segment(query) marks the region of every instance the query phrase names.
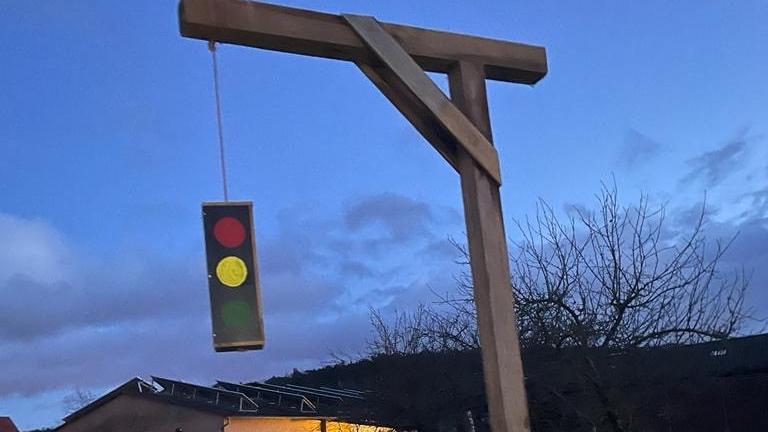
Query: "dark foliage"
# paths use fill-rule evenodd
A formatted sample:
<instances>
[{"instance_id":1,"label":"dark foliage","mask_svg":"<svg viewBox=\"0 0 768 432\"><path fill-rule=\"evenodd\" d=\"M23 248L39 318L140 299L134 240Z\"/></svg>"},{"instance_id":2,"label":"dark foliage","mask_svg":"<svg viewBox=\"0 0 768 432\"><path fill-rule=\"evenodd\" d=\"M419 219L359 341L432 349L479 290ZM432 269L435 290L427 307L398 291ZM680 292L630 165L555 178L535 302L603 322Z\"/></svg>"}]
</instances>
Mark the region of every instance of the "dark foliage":
<instances>
[{"instance_id":1,"label":"dark foliage","mask_svg":"<svg viewBox=\"0 0 768 432\"><path fill-rule=\"evenodd\" d=\"M768 334L722 341L675 347L658 347L623 350L592 348L589 353L579 352L580 348L558 349L526 349L523 356L533 431L599 431L612 429L603 405L596 400L594 388L588 387L582 372L584 359L592 359L590 366L601 379L600 390L609 401L622 428L634 431L677 431L768 430L768 419L762 407L768 402ZM404 429L416 428L423 431L466 431L466 412L471 411L477 431L487 430L480 355L478 350L382 355L348 364L340 364L302 373L297 371L290 377L273 378L272 382L371 390L375 418Z\"/></svg>"}]
</instances>

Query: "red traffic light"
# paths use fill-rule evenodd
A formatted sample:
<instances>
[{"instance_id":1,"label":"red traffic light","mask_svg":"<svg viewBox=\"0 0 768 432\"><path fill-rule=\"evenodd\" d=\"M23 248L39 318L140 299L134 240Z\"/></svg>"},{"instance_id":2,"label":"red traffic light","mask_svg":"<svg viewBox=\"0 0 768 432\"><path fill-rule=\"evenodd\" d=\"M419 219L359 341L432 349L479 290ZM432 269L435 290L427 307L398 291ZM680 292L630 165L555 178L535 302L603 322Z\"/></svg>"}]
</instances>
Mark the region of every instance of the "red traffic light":
<instances>
[{"instance_id":1,"label":"red traffic light","mask_svg":"<svg viewBox=\"0 0 768 432\"><path fill-rule=\"evenodd\" d=\"M245 239L246 233L243 224L235 218L230 216L225 216L217 221L214 226L214 236L221 245L230 248L235 248L240 246Z\"/></svg>"}]
</instances>

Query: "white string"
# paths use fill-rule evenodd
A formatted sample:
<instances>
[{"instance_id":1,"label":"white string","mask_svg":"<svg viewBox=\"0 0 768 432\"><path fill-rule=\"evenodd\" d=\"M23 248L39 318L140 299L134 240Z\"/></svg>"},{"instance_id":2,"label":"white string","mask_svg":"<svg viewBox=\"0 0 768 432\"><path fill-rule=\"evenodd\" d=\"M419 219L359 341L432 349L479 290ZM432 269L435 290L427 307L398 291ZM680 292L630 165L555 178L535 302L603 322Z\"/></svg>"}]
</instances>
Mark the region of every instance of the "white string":
<instances>
[{"instance_id":1,"label":"white string","mask_svg":"<svg viewBox=\"0 0 768 432\"><path fill-rule=\"evenodd\" d=\"M208 48L212 55L212 61L215 96L219 146L220 160L222 179L222 183L224 198L224 202L228 201L228 195L226 169L225 159L224 144L222 118L219 84L218 65L217 61L215 41L211 40L208 44Z\"/></svg>"}]
</instances>

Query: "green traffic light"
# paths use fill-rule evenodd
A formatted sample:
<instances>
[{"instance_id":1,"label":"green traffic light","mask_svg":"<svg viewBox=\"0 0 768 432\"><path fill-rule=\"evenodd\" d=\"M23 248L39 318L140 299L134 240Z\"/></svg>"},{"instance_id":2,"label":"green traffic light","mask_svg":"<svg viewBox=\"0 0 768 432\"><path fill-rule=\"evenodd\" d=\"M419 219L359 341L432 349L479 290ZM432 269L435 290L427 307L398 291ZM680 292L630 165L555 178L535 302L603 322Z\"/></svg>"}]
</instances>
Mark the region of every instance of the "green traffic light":
<instances>
[{"instance_id":1,"label":"green traffic light","mask_svg":"<svg viewBox=\"0 0 768 432\"><path fill-rule=\"evenodd\" d=\"M243 327L247 325L251 318L252 311L249 304L242 300L230 300L222 307L222 320L227 327Z\"/></svg>"}]
</instances>

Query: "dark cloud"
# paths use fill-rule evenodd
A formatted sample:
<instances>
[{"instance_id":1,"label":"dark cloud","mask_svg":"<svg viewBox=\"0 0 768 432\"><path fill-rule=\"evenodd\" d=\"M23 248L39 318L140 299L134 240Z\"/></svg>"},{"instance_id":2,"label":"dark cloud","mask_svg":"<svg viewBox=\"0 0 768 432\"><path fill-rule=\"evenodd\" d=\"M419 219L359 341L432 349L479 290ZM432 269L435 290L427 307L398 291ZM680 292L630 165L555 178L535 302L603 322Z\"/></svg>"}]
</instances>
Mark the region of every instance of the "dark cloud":
<instances>
[{"instance_id":1,"label":"dark cloud","mask_svg":"<svg viewBox=\"0 0 768 432\"><path fill-rule=\"evenodd\" d=\"M741 198L748 201L747 209L742 213L741 217L753 218L768 217L768 187L759 190L743 194Z\"/></svg>"},{"instance_id":2,"label":"dark cloud","mask_svg":"<svg viewBox=\"0 0 768 432\"><path fill-rule=\"evenodd\" d=\"M746 152L748 140L744 134L740 135L719 148L710 152L706 152L688 161L690 168L688 174L683 177L681 181L686 183L696 180L703 180L707 187L711 187L715 186L742 166Z\"/></svg>"},{"instance_id":3,"label":"dark cloud","mask_svg":"<svg viewBox=\"0 0 768 432\"><path fill-rule=\"evenodd\" d=\"M661 144L642 133L634 129L629 129L625 135L623 144L619 153L619 162L626 167L631 167L648 162L658 155L662 148Z\"/></svg>"},{"instance_id":4,"label":"dark cloud","mask_svg":"<svg viewBox=\"0 0 768 432\"><path fill-rule=\"evenodd\" d=\"M698 224L700 219L705 225L714 223L713 217L720 211L720 207L708 202L700 201L686 207L679 207L672 209L667 219L671 219L672 223L670 229L676 232L688 232L693 229Z\"/></svg>"},{"instance_id":5,"label":"dark cloud","mask_svg":"<svg viewBox=\"0 0 768 432\"><path fill-rule=\"evenodd\" d=\"M587 204L575 202L565 202L562 207L562 211L569 217L578 218L582 215L590 215L594 213L593 209L590 208Z\"/></svg>"},{"instance_id":6,"label":"dark cloud","mask_svg":"<svg viewBox=\"0 0 768 432\"><path fill-rule=\"evenodd\" d=\"M367 265L362 262L353 259L340 263L339 267L339 271L343 276L355 278L370 278L375 276L375 274L371 267Z\"/></svg>"},{"instance_id":7,"label":"dark cloud","mask_svg":"<svg viewBox=\"0 0 768 432\"><path fill-rule=\"evenodd\" d=\"M443 261L441 262L449 261L454 262L461 258L461 256L456 246L446 239L437 239L430 242L420 249L418 253L419 257L420 257L427 262L432 261Z\"/></svg>"},{"instance_id":8,"label":"dark cloud","mask_svg":"<svg viewBox=\"0 0 768 432\"><path fill-rule=\"evenodd\" d=\"M255 379L290 372L294 367L303 368L314 367L327 358L331 349L353 350L368 334L366 315L359 313L347 314L329 322L308 319L304 321L267 316L265 324L269 336L267 349L261 352L216 354L212 351L209 335L209 324L205 318L184 317L161 319L129 326L108 327L98 330L86 329L70 332L64 337L51 337L34 344L23 342L5 343L0 353L0 361L4 366L4 373L0 375L0 396L17 393L22 395L35 394L53 389L110 387L134 376L161 375L210 384L217 378L234 380Z\"/></svg>"},{"instance_id":9,"label":"dark cloud","mask_svg":"<svg viewBox=\"0 0 768 432\"><path fill-rule=\"evenodd\" d=\"M759 316L768 317L768 293L765 289L768 283L768 189L762 171L765 161L750 160L750 153L757 153L758 148L750 148L750 143L762 136L747 136L746 131L718 149L703 154L688 161L691 169L679 182L684 183L700 180L717 194L718 189L726 190L733 185L739 193L726 195L728 200L717 205L707 203L704 220L706 237L709 242L729 245L720 263L721 276L730 276L743 271L750 280L747 303ZM679 233L694 226L704 204L700 203L688 209L678 209L673 215L676 225L672 228ZM729 176L742 182L716 188ZM755 162L761 167L755 172ZM709 253L715 249L712 243Z\"/></svg>"},{"instance_id":10,"label":"dark cloud","mask_svg":"<svg viewBox=\"0 0 768 432\"><path fill-rule=\"evenodd\" d=\"M768 218L759 218L749 219L736 224L728 224L720 229L727 235L730 231L735 238L726 256L729 262L736 264L742 263L745 264L750 263L765 269L768 265L768 226ZM756 289L762 290L768 286L768 280L764 280L763 285Z\"/></svg>"},{"instance_id":11,"label":"dark cloud","mask_svg":"<svg viewBox=\"0 0 768 432\"><path fill-rule=\"evenodd\" d=\"M20 339L29 341L42 337L63 333L73 328L97 328L151 320L161 315L188 314L194 310L194 306L205 299L204 292L199 289L204 283L204 275L191 273L188 269L193 268L194 263L178 263L156 262L141 270L128 269L118 263L103 263L83 265L81 272L91 272L68 281L40 282L27 275L17 274L0 283L0 292L5 293L4 301L0 303L0 341Z\"/></svg>"},{"instance_id":12,"label":"dark cloud","mask_svg":"<svg viewBox=\"0 0 768 432\"><path fill-rule=\"evenodd\" d=\"M707 253L711 256L715 252L718 245L727 249L719 263L717 279L732 279L737 276L742 275L750 279L746 302L747 308L754 310L757 317L768 318L768 277L768 214L758 211L754 208L736 217L727 217L725 213L728 207L706 204L702 227L703 237L708 243ZM665 237L671 240L690 234L698 221L704 204L700 202L689 207L670 210Z\"/></svg>"},{"instance_id":13,"label":"dark cloud","mask_svg":"<svg viewBox=\"0 0 768 432\"><path fill-rule=\"evenodd\" d=\"M768 319L768 257L768 218L764 217L715 224L711 225L707 235L712 239L719 238L727 241L733 239L722 260L720 268L723 276L732 276L736 273L744 272L745 276L749 278L749 286L746 303L750 309L754 310L754 316L763 319ZM755 325L760 323L751 323Z\"/></svg>"},{"instance_id":14,"label":"dark cloud","mask_svg":"<svg viewBox=\"0 0 768 432\"><path fill-rule=\"evenodd\" d=\"M358 232L369 227L381 227L391 242L403 242L423 235L429 232L429 225L434 219L431 208L425 202L419 202L409 198L391 194L383 194L370 197L348 206L345 211L344 220L348 229Z\"/></svg>"}]
</instances>

